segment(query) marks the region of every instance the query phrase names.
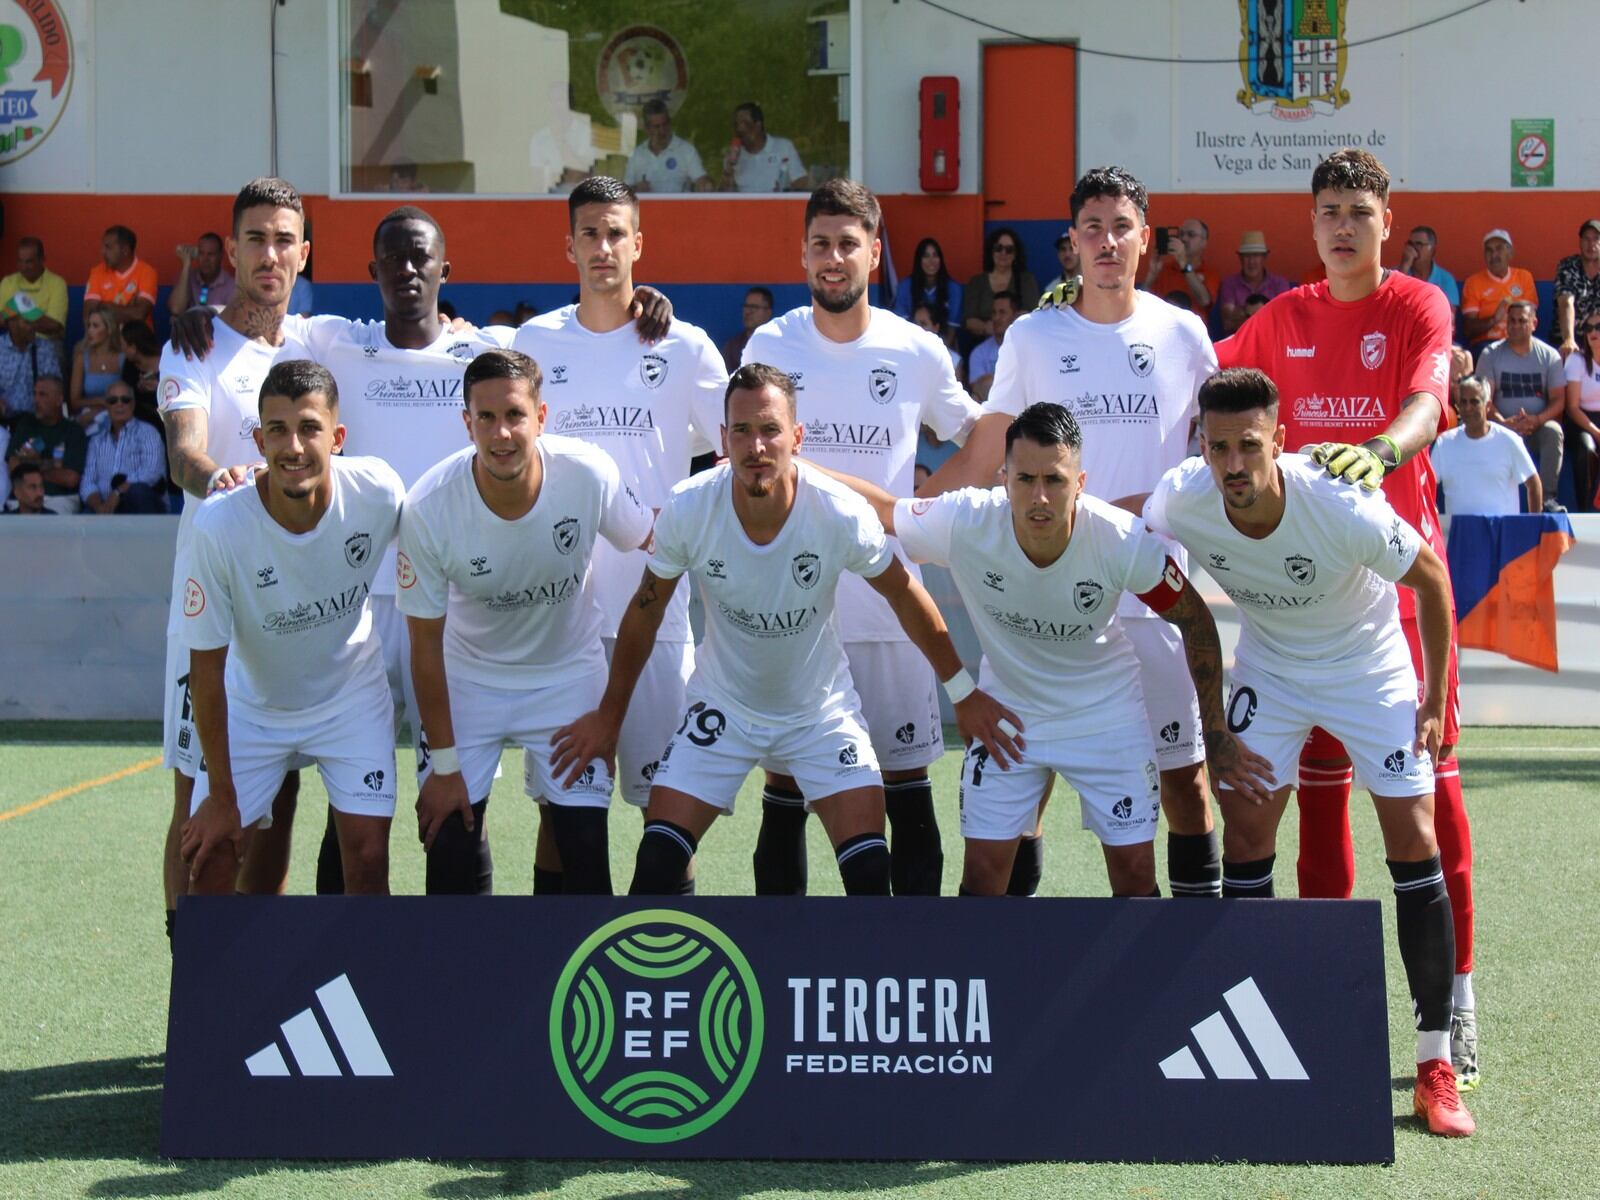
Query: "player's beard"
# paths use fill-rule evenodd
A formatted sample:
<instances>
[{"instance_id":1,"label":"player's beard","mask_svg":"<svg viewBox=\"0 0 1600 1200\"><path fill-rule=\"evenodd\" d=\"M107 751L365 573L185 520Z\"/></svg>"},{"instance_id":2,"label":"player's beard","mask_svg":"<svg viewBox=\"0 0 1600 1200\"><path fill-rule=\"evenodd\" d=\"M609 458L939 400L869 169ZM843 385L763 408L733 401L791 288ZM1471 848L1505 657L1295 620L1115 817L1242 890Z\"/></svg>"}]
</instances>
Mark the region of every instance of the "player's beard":
<instances>
[{"instance_id":1,"label":"player's beard","mask_svg":"<svg viewBox=\"0 0 1600 1200\"><path fill-rule=\"evenodd\" d=\"M1237 478L1225 477L1221 489L1225 503L1231 508L1242 510L1252 508L1257 499L1259 494L1259 488L1250 480L1246 477L1242 479ZM1242 482L1247 485L1244 491L1240 492L1231 491L1227 485L1234 482Z\"/></svg>"},{"instance_id":2,"label":"player's beard","mask_svg":"<svg viewBox=\"0 0 1600 1200\"><path fill-rule=\"evenodd\" d=\"M486 474L499 483L512 483L523 478L528 470L530 455L526 453L517 458L507 461L500 461L487 454L480 454L479 458Z\"/></svg>"},{"instance_id":3,"label":"player's beard","mask_svg":"<svg viewBox=\"0 0 1600 1200\"><path fill-rule=\"evenodd\" d=\"M849 312L861 301L866 289L865 283L848 287L841 296L829 296L817 283L812 283L810 289L813 302L826 311L837 315Z\"/></svg>"},{"instance_id":4,"label":"player's beard","mask_svg":"<svg viewBox=\"0 0 1600 1200\"><path fill-rule=\"evenodd\" d=\"M758 499L765 498L773 492L780 475L773 463L763 463L765 474L754 478L739 476L738 481L748 497Z\"/></svg>"}]
</instances>

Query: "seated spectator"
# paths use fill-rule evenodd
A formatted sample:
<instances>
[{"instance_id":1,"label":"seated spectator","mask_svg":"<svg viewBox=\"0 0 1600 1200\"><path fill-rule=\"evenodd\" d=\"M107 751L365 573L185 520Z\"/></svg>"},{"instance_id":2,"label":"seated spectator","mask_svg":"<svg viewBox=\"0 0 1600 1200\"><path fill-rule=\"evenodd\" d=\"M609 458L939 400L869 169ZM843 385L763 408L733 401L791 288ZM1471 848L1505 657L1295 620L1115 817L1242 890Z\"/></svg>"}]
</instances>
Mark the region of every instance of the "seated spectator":
<instances>
[{"instance_id":1,"label":"seated spectator","mask_svg":"<svg viewBox=\"0 0 1600 1200\"><path fill-rule=\"evenodd\" d=\"M518 325L515 314L511 311L502 309L492 312L487 319L487 326L499 326L514 327Z\"/></svg>"},{"instance_id":2,"label":"seated spectator","mask_svg":"<svg viewBox=\"0 0 1600 1200\"><path fill-rule=\"evenodd\" d=\"M1459 309L1461 301L1460 291L1454 276L1436 261L1438 237L1435 230L1427 226L1417 226L1411 230L1399 264L1400 271L1433 284L1446 294L1453 314Z\"/></svg>"},{"instance_id":3,"label":"seated spectator","mask_svg":"<svg viewBox=\"0 0 1600 1200\"><path fill-rule=\"evenodd\" d=\"M124 359L121 378L133 388L140 417L160 423L157 413L161 347L153 332L141 322L129 322L120 329Z\"/></svg>"},{"instance_id":4,"label":"seated spectator","mask_svg":"<svg viewBox=\"0 0 1600 1200\"><path fill-rule=\"evenodd\" d=\"M1529 512L1541 511L1544 491L1539 475L1521 439L1505 425L1491 422L1488 417L1488 386L1481 378L1471 377L1461 381L1454 400L1460 424L1439 436L1431 448L1431 461L1444 493L1446 510L1453 515L1507 516L1521 512L1518 486L1526 484Z\"/></svg>"},{"instance_id":5,"label":"seated spectator","mask_svg":"<svg viewBox=\"0 0 1600 1200\"><path fill-rule=\"evenodd\" d=\"M1578 333L1580 326L1591 317L1600 315L1600 218L1585 220L1579 231L1579 253L1560 259L1555 276L1556 329L1560 340L1559 349L1564 358L1586 347ZM0 285L0 299L4 296L3 285Z\"/></svg>"},{"instance_id":6,"label":"seated spectator","mask_svg":"<svg viewBox=\"0 0 1600 1200\"><path fill-rule=\"evenodd\" d=\"M518 300L513 312L514 324L520 326L539 314L539 309L530 302Z\"/></svg>"},{"instance_id":7,"label":"seated spectator","mask_svg":"<svg viewBox=\"0 0 1600 1200\"><path fill-rule=\"evenodd\" d=\"M934 238L923 238L917 246L911 271L897 284L894 302L894 312L907 319L912 319L915 304L926 303L935 306L944 314L961 313L964 293L962 286L951 279L940 244Z\"/></svg>"},{"instance_id":8,"label":"seated spectator","mask_svg":"<svg viewBox=\"0 0 1600 1200\"><path fill-rule=\"evenodd\" d=\"M1218 297L1223 333L1228 334L1235 332L1247 318L1246 305L1251 295L1259 295L1268 300L1294 287L1290 281L1267 270L1268 246L1263 232L1247 231L1242 236L1237 253L1241 271L1224 279L1219 286Z\"/></svg>"},{"instance_id":9,"label":"seated spectator","mask_svg":"<svg viewBox=\"0 0 1600 1200\"><path fill-rule=\"evenodd\" d=\"M1564 437L1561 421L1566 405L1566 377L1559 353L1551 346L1533 336L1537 321L1533 302L1519 298L1508 305L1506 316L1507 337L1488 346L1478 358L1477 374L1490 385L1493 405L1488 418L1505 425L1522 437L1529 452L1538 464L1547 511L1564 511L1555 499L1562 461Z\"/></svg>"},{"instance_id":10,"label":"seated spectator","mask_svg":"<svg viewBox=\"0 0 1600 1200\"><path fill-rule=\"evenodd\" d=\"M0 280L0 312L7 318L16 314L31 322L37 336L50 339L59 345L64 336L68 307L68 291L66 281L60 276L46 269L43 243L38 237L27 236L19 240L17 254L18 270Z\"/></svg>"},{"instance_id":11,"label":"seated spectator","mask_svg":"<svg viewBox=\"0 0 1600 1200\"><path fill-rule=\"evenodd\" d=\"M642 112L647 139L632 150L625 169L624 181L641 193L675 193L712 191L713 187L696 147L673 133L671 116L667 103L658 96L645 102Z\"/></svg>"},{"instance_id":12,"label":"seated spectator","mask_svg":"<svg viewBox=\"0 0 1600 1200\"><path fill-rule=\"evenodd\" d=\"M1162 297L1166 302L1184 311L1193 312L1194 310L1192 297L1186 289L1174 289Z\"/></svg>"},{"instance_id":13,"label":"seated spectator","mask_svg":"<svg viewBox=\"0 0 1600 1200\"><path fill-rule=\"evenodd\" d=\"M1081 258L1072 241L1072 222L1068 221L1068 228L1058 235L1054 246L1061 272L1044 285L1043 292L1047 293L1070 279L1078 278L1081 274Z\"/></svg>"},{"instance_id":14,"label":"seated spectator","mask_svg":"<svg viewBox=\"0 0 1600 1200\"><path fill-rule=\"evenodd\" d=\"M93 513L157 514L166 512L166 459L161 436L146 422L134 419L134 390L120 379L105 393L109 423L106 432L90 441L78 495Z\"/></svg>"},{"instance_id":15,"label":"seated spectator","mask_svg":"<svg viewBox=\"0 0 1600 1200\"><path fill-rule=\"evenodd\" d=\"M64 415L65 388L60 376L43 375L35 384L34 411L17 419L12 428L12 438L6 462L8 471L25 462L36 462L44 472L45 505L57 513L74 514L81 508L78 493L86 456L87 440L81 428Z\"/></svg>"},{"instance_id":16,"label":"seated spectator","mask_svg":"<svg viewBox=\"0 0 1600 1200\"><path fill-rule=\"evenodd\" d=\"M1574 435L1573 478L1577 503L1580 511L1595 512L1596 481L1594 469L1596 452L1600 447L1600 310L1596 310L1579 325L1580 349L1568 356L1564 364L1566 384L1566 417Z\"/></svg>"},{"instance_id":17,"label":"seated spectator","mask_svg":"<svg viewBox=\"0 0 1600 1200\"><path fill-rule=\"evenodd\" d=\"M1219 284L1217 273L1205 265L1204 258L1209 239L1209 230L1205 223L1197 218L1190 218L1175 230L1176 236L1169 235L1167 252L1163 254L1152 253L1142 288L1164 297L1176 290L1187 291L1192 301L1192 310L1205 318L1218 294Z\"/></svg>"},{"instance_id":18,"label":"seated spectator","mask_svg":"<svg viewBox=\"0 0 1600 1200\"><path fill-rule=\"evenodd\" d=\"M931 303L918 303L913 310L911 319L918 327L934 334L945 346L950 356L958 381L966 383L965 361L952 342L953 331L946 321L944 311Z\"/></svg>"},{"instance_id":19,"label":"seated spectator","mask_svg":"<svg viewBox=\"0 0 1600 1200\"><path fill-rule=\"evenodd\" d=\"M114 327L120 327L133 319L151 324L158 284L155 268L135 257L136 235L125 226L113 225L102 236L102 262L91 270L85 287L84 316L102 306L107 308Z\"/></svg>"},{"instance_id":20,"label":"seated spectator","mask_svg":"<svg viewBox=\"0 0 1600 1200\"><path fill-rule=\"evenodd\" d=\"M44 503L45 489L42 469L38 461L26 460L8 471L11 497L5 504L4 512L14 515L55 515Z\"/></svg>"},{"instance_id":21,"label":"seated spectator","mask_svg":"<svg viewBox=\"0 0 1600 1200\"><path fill-rule=\"evenodd\" d=\"M46 376L60 376L62 369L59 349L54 341L36 336L36 323L18 314L12 313L6 323L7 336L0 338L0 405L3 409L3 418L8 422L20 415L33 412L35 387L38 380Z\"/></svg>"},{"instance_id":22,"label":"seated spectator","mask_svg":"<svg viewBox=\"0 0 1600 1200\"><path fill-rule=\"evenodd\" d=\"M106 312L97 310L85 317L85 334L73 351L69 381L69 412L88 433L96 432L104 426L104 396L113 383L121 380L124 357L119 341Z\"/></svg>"},{"instance_id":23,"label":"seated spectator","mask_svg":"<svg viewBox=\"0 0 1600 1200\"><path fill-rule=\"evenodd\" d=\"M746 102L737 107L734 114L734 139L724 158L720 190L753 193L765 193L797 190L810 191L812 187L805 165L792 141L766 132L762 108L754 102Z\"/></svg>"},{"instance_id":24,"label":"seated spectator","mask_svg":"<svg viewBox=\"0 0 1600 1200\"><path fill-rule=\"evenodd\" d=\"M962 327L967 334L976 339L989 338L994 332L991 317L994 298L1001 292L1011 292L1026 312L1038 305L1040 290L1034 277L1027 269L1025 252L1014 230L1008 227L1000 227L991 232L986 239L983 254L983 271L971 278L966 285L962 311Z\"/></svg>"},{"instance_id":25,"label":"seated spectator","mask_svg":"<svg viewBox=\"0 0 1600 1200\"><path fill-rule=\"evenodd\" d=\"M1022 312L1019 299L1014 292L1003 291L992 297L992 336L974 348L969 359L970 393L981 403L986 401L991 387L1000 349L1008 328Z\"/></svg>"},{"instance_id":26,"label":"seated spectator","mask_svg":"<svg viewBox=\"0 0 1600 1200\"><path fill-rule=\"evenodd\" d=\"M1253 293L1245 299L1244 310L1244 318L1247 320L1267 304L1270 298L1262 293Z\"/></svg>"},{"instance_id":27,"label":"seated spectator","mask_svg":"<svg viewBox=\"0 0 1600 1200\"><path fill-rule=\"evenodd\" d=\"M235 292L235 277L224 268L224 247L222 238L214 232L206 232L193 244L180 244L176 249L180 264L178 276L168 299L169 311L175 316L196 305L220 308L226 305Z\"/></svg>"},{"instance_id":28,"label":"seated spectator","mask_svg":"<svg viewBox=\"0 0 1600 1200\"><path fill-rule=\"evenodd\" d=\"M1507 338L1507 316L1511 304L1518 299L1537 303L1536 284L1529 271L1511 266L1513 245L1508 231L1495 228L1485 235L1483 249L1486 268L1468 277L1462 287L1460 315L1463 340L1475 353L1487 343Z\"/></svg>"},{"instance_id":29,"label":"seated spectator","mask_svg":"<svg viewBox=\"0 0 1600 1200\"><path fill-rule=\"evenodd\" d=\"M0 468L0 510L3 510L10 498L11 492L10 471ZM0 464L4 464L8 457L10 430L0 423Z\"/></svg>"},{"instance_id":30,"label":"seated spectator","mask_svg":"<svg viewBox=\"0 0 1600 1200\"><path fill-rule=\"evenodd\" d=\"M742 331L723 344L721 351L727 370L731 373L741 365L744 348L754 331L773 318L774 301L771 291L765 287L757 286L749 289L744 299L741 312Z\"/></svg>"}]
</instances>

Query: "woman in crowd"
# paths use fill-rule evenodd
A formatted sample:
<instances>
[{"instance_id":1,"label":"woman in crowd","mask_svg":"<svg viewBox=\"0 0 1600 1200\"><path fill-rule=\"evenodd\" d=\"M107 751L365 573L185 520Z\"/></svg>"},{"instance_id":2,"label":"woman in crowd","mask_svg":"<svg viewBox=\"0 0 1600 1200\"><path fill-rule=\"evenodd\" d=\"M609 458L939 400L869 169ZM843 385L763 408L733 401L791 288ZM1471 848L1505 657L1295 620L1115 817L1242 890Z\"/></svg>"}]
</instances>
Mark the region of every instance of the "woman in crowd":
<instances>
[{"instance_id":1,"label":"woman in crowd","mask_svg":"<svg viewBox=\"0 0 1600 1200\"><path fill-rule=\"evenodd\" d=\"M1025 253L1019 238L1010 227L999 227L986 238L983 256L984 270L972 278L966 286L961 322L966 333L979 340L992 336L991 312L994 294L1011 290L1020 297L1022 312L1030 312L1038 305L1040 290L1036 280L1026 268Z\"/></svg>"},{"instance_id":2,"label":"woman in crowd","mask_svg":"<svg viewBox=\"0 0 1600 1200\"><path fill-rule=\"evenodd\" d=\"M896 292L894 312L908 319L912 319L915 305L925 303L934 306L946 314L961 313L963 303L963 287L950 278L941 245L934 238L924 238L918 243L911 272L899 281Z\"/></svg>"},{"instance_id":3,"label":"woman in crowd","mask_svg":"<svg viewBox=\"0 0 1600 1200\"><path fill-rule=\"evenodd\" d=\"M1600 312L1585 319L1578 329L1578 349L1566 358L1566 413L1568 424L1576 435L1569 444L1573 446L1572 463L1575 497L1579 511L1592 512L1596 509L1595 453L1600 443L1600 352Z\"/></svg>"},{"instance_id":4,"label":"woman in crowd","mask_svg":"<svg viewBox=\"0 0 1600 1200\"><path fill-rule=\"evenodd\" d=\"M85 335L72 352L69 386L69 412L90 435L98 433L106 424L105 394L112 384L122 377L124 358L118 333L105 311L97 309L88 313L85 322Z\"/></svg>"}]
</instances>

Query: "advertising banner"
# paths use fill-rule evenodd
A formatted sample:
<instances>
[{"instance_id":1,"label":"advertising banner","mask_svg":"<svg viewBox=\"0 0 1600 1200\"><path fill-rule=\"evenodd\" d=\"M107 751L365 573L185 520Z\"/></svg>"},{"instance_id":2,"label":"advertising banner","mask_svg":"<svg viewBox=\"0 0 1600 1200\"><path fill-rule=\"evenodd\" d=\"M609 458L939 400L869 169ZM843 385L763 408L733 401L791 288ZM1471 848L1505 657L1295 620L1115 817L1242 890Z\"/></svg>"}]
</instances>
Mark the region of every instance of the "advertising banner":
<instances>
[{"instance_id":1,"label":"advertising banner","mask_svg":"<svg viewBox=\"0 0 1600 1200\"><path fill-rule=\"evenodd\" d=\"M92 125L94 83L91 57L91 17L86 0L0 0L0 191L23 192L91 191L94 185Z\"/></svg>"}]
</instances>

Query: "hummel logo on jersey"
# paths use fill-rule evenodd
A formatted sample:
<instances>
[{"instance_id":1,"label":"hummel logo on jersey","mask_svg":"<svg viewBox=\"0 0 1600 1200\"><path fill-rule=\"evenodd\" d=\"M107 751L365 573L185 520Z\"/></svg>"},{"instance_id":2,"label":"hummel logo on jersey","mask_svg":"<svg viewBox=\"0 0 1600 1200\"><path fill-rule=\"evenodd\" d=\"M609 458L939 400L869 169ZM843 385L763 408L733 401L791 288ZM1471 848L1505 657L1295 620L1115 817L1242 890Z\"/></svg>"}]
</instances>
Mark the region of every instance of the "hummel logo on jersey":
<instances>
[{"instance_id":1,"label":"hummel logo on jersey","mask_svg":"<svg viewBox=\"0 0 1600 1200\"><path fill-rule=\"evenodd\" d=\"M984 581L985 585L996 591L1004 591L1004 578L1003 574L987 570L984 574Z\"/></svg>"},{"instance_id":2,"label":"hummel logo on jersey","mask_svg":"<svg viewBox=\"0 0 1600 1200\"><path fill-rule=\"evenodd\" d=\"M869 393L874 401L880 404L886 404L896 395L898 383L896 374L891 368L882 367L872 369L869 374Z\"/></svg>"},{"instance_id":3,"label":"hummel logo on jersey","mask_svg":"<svg viewBox=\"0 0 1600 1200\"><path fill-rule=\"evenodd\" d=\"M257 570L257 573L259 581L257 585L258 589L264 588L277 585L279 581L275 577L275 567L268 566Z\"/></svg>"},{"instance_id":4,"label":"hummel logo on jersey","mask_svg":"<svg viewBox=\"0 0 1600 1200\"><path fill-rule=\"evenodd\" d=\"M658 354L650 353L642 356L639 367L640 375L642 380L648 388L654 389L659 387L666 379L668 371L668 363L666 358Z\"/></svg>"},{"instance_id":5,"label":"hummel logo on jersey","mask_svg":"<svg viewBox=\"0 0 1600 1200\"><path fill-rule=\"evenodd\" d=\"M470 562L472 569L471 574L474 576L481 576L492 572L492 568L487 567L487 559L485 555L471 558Z\"/></svg>"},{"instance_id":6,"label":"hummel logo on jersey","mask_svg":"<svg viewBox=\"0 0 1600 1200\"><path fill-rule=\"evenodd\" d=\"M378 347L370 343L362 346L362 352L364 356L369 359L375 359L378 354Z\"/></svg>"},{"instance_id":7,"label":"hummel logo on jersey","mask_svg":"<svg viewBox=\"0 0 1600 1200\"><path fill-rule=\"evenodd\" d=\"M344 544L344 554L350 567L359 568L365 564L370 557L371 545L371 537L369 533L361 532L348 537Z\"/></svg>"},{"instance_id":8,"label":"hummel logo on jersey","mask_svg":"<svg viewBox=\"0 0 1600 1200\"><path fill-rule=\"evenodd\" d=\"M1163 741L1169 744L1176 744L1180 734L1180 726L1177 721L1173 721L1163 726L1160 730L1160 736Z\"/></svg>"},{"instance_id":9,"label":"hummel logo on jersey","mask_svg":"<svg viewBox=\"0 0 1600 1200\"><path fill-rule=\"evenodd\" d=\"M1406 750L1398 749L1385 757L1384 762L1385 770L1396 775L1404 774L1406 766Z\"/></svg>"},{"instance_id":10,"label":"hummel logo on jersey","mask_svg":"<svg viewBox=\"0 0 1600 1200\"><path fill-rule=\"evenodd\" d=\"M364 784L374 791L382 791L385 778L385 772L381 770L378 770L366 773L363 777Z\"/></svg>"},{"instance_id":11,"label":"hummel logo on jersey","mask_svg":"<svg viewBox=\"0 0 1600 1200\"><path fill-rule=\"evenodd\" d=\"M804 390L803 380L804 372L801 371L789 372L789 377L794 388L798 392Z\"/></svg>"},{"instance_id":12,"label":"hummel logo on jersey","mask_svg":"<svg viewBox=\"0 0 1600 1200\"><path fill-rule=\"evenodd\" d=\"M1060 356L1060 362L1059 373L1075 373L1079 371L1078 358L1077 354L1066 354Z\"/></svg>"},{"instance_id":13,"label":"hummel logo on jersey","mask_svg":"<svg viewBox=\"0 0 1600 1200\"><path fill-rule=\"evenodd\" d=\"M725 568L725 561L720 559L709 559L707 565L707 575L709 578L726 579Z\"/></svg>"},{"instance_id":14,"label":"hummel logo on jersey","mask_svg":"<svg viewBox=\"0 0 1600 1200\"><path fill-rule=\"evenodd\" d=\"M1125 820L1129 818L1133 809L1133 802L1131 797L1126 796L1113 804L1112 809L1114 816L1121 820Z\"/></svg>"},{"instance_id":15,"label":"hummel logo on jersey","mask_svg":"<svg viewBox=\"0 0 1600 1200\"><path fill-rule=\"evenodd\" d=\"M1289 555L1284 560L1284 567L1287 575L1293 582L1301 586L1308 586L1315 580L1316 570L1314 562L1306 556L1300 555Z\"/></svg>"},{"instance_id":16,"label":"hummel logo on jersey","mask_svg":"<svg viewBox=\"0 0 1600 1200\"><path fill-rule=\"evenodd\" d=\"M1285 346L1285 353L1288 358L1314 358L1316 353L1316 346L1304 347Z\"/></svg>"},{"instance_id":17,"label":"hummel logo on jersey","mask_svg":"<svg viewBox=\"0 0 1600 1200\"><path fill-rule=\"evenodd\" d=\"M315 996L352 1076L364 1077L392 1077L394 1073L346 974L341 975L315 990ZM300 1075L311 1077L338 1077L344 1074L312 1008L308 1007L282 1023L279 1028ZM287 1077L293 1074L276 1040L244 1059L246 1070L254 1077Z\"/></svg>"},{"instance_id":18,"label":"hummel logo on jersey","mask_svg":"<svg viewBox=\"0 0 1600 1200\"><path fill-rule=\"evenodd\" d=\"M1252 977L1248 977L1222 994L1227 1006L1267 1079L1283 1081L1304 1081L1310 1078ZM1255 1080L1260 1079L1222 1011L1218 1010L1189 1029L1216 1080ZM1186 1045L1157 1064L1167 1080L1204 1080L1208 1077L1191 1049Z\"/></svg>"},{"instance_id":19,"label":"hummel logo on jersey","mask_svg":"<svg viewBox=\"0 0 1600 1200\"><path fill-rule=\"evenodd\" d=\"M1075 585L1073 595L1074 603L1079 612L1087 614L1096 610L1099 606L1103 598L1103 588L1101 584L1095 581L1080 581Z\"/></svg>"},{"instance_id":20,"label":"hummel logo on jersey","mask_svg":"<svg viewBox=\"0 0 1600 1200\"><path fill-rule=\"evenodd\" d=\"M1363 366L1369 369L1376 369L1384 362L1386 355L1386 334L1379 332L1363 335L1360 347L1360 356Z\"/></svg>"},{"instance_id":21,"label":"hummel logo on jersey","mask_svg":"<svg viewBox=\"0 0 1600 1200\"><path fill-rule=\"evenodd\" d=\"M850 766L858 765L858 751L855 743L849 743L838 753L838 760L841 765Z\"/></svg>"},{"instance_id":22,"label":"hummel logo on jersey","mask_svg":"<svg viewBox=\"0 0 1600 1200\"><path fill-rule=\"evenodd\" d=\"M897 729L895 735L897 741L904 745L911 745L915 737L915 723L908 722Z\"/></svg>"},{"instance_id":23,"label":"hummel logo on jersey","mask_svg":"<svg viewBox=\"0 0 1600 1200\"><path fill-rule=\"evenodd\" d=\"M1153 370L1154 360L1154 350L1150 345L1142 343L1134 343L1128 346L1129 363L1136 376L1143 378L1149 376Z\"/></svg>"},{"instance_id":24,"label":"hummel logo on jersey","mask_svg":"<svg viewBox=\"0 0 1600 1200\"><path fill-rule=\"evenodd\" d=\"M796 583L803 589L811 589L820 579L820 560L818 555L810 552L803 552L794 556L792 563L792 573Z\"/></svg>"},{"instance_id":25,"label":"hummel logo on jersey","mask_svg":"<svg viewBox=\"0 0 1600 1200\"><path fill-rule=\"evenodd\" d=\"M580 532L580 525L577 518L566 517L555 523L552 532L554 543L559 553L565 555L571 553L578 543Z\"/></svg>"},{"instance_id":26,"label":"hummel logo on jersey","mask_svg":"<svg viewBox=\"0 0 1600 1200\"><path fill-rule=\"evenodd\" d=\"M1227 556L1221 553L1213 552L1208 555L1210 568L1213 570L1230 570L1227 564Z\"/></svg>"},{"instance_id":27,"label":"hummel logo on jersey","mask_svg":"<svg viewBox=\"0 0 1600 1200\"><path fill-rule=\"evenodd\" d=\"M256 390L257 386L255 382L249 374L242 374L235 377L233 381L235 388L242 392L250 392Z\"/></svg>"},{"instance_id":28,"label":"hummel logo on jersey","mask_svg":"<svg viewBox=\"0 0 1600 1200\"><path fill-rule=\"evenodd\" d=\"M552 384L564 384L567 380L568 367L564 364L559 364L552 367L550 374Z\"/></svg>"}]
</instances>

